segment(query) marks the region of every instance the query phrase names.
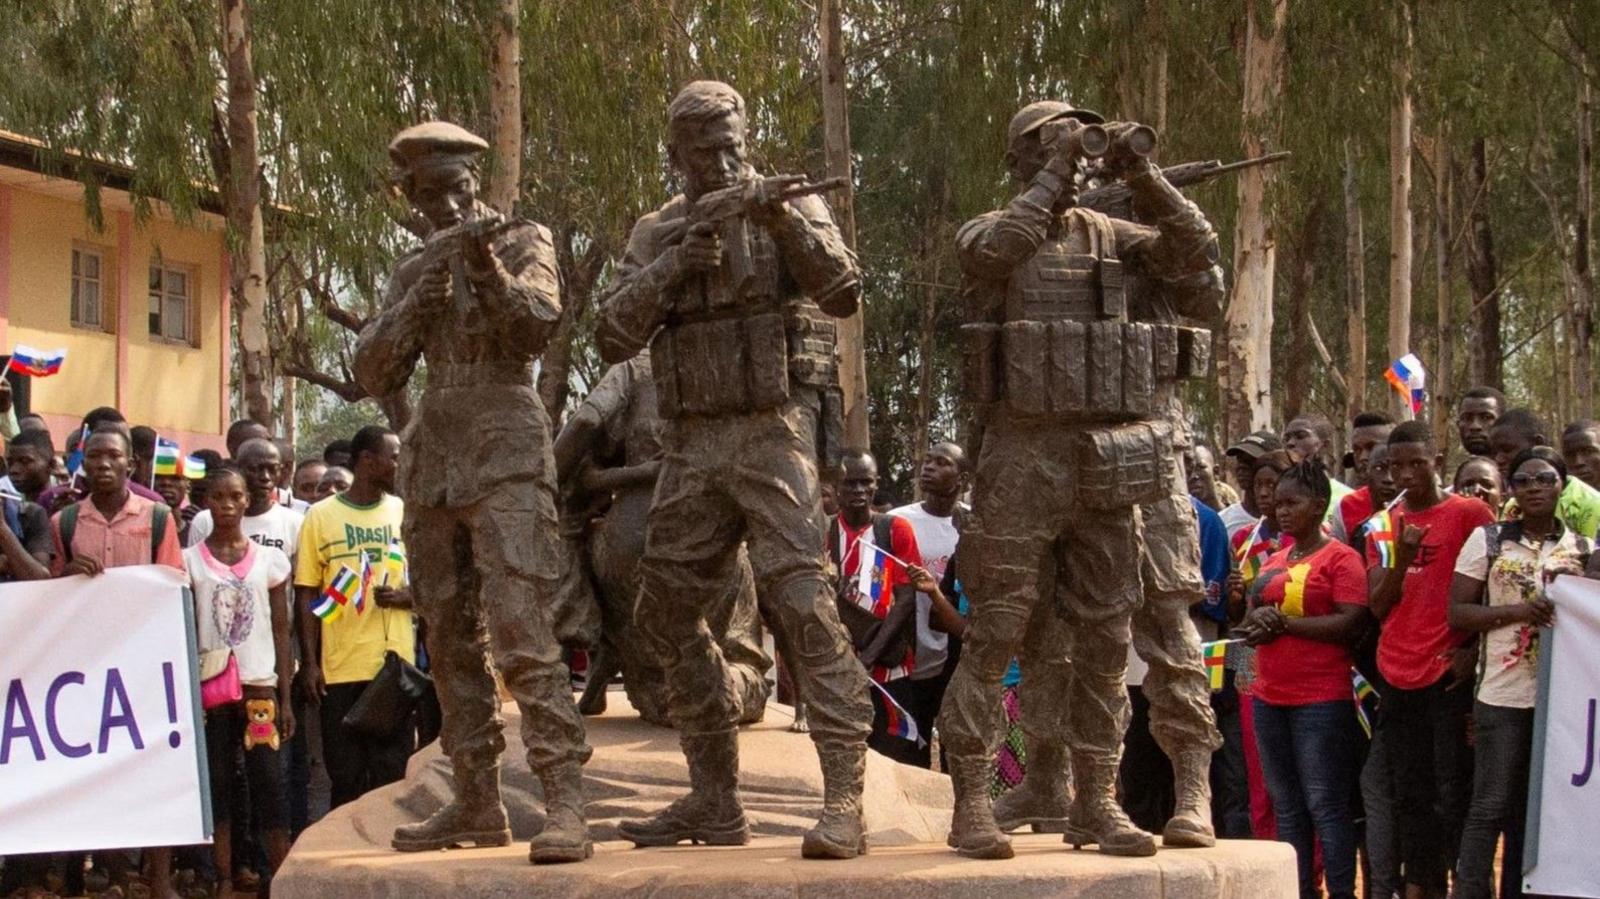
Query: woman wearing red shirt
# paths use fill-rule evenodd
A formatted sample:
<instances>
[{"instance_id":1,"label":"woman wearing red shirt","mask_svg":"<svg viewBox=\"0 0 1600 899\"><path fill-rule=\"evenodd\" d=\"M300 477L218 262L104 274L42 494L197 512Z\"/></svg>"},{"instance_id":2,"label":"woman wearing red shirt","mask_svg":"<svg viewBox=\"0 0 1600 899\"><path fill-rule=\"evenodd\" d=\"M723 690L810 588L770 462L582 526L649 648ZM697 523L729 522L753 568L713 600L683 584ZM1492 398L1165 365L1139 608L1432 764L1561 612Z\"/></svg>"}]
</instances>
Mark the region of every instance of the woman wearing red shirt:
<instances>
[{"instance_id":1,"label":"woman wearing red shirt","mask_svg":"<svg viewBox=\"0 0 1600 899\"><path fill-rule=\"evenodd\" d=\"M1367 620L1366 572L1362 559L1353 549L1325 535L1321 526L1330 498L1329 478L1320 461L1312 458L1284 472L1277 486L1274 505L1279 526L1294 544L1270 556L1249 590L1250 609L1241 626L1249 645L1257 648L1257 674L1252 697L1257 748L1275 813L1278 838L1295 846L1301 897L1320 897L1314 865L1314 837L1321 840L1329 899L1354 899L1356 832L1349 801L1357 781L1359 763L1351 675L1351 647Z\"/></svg>"}]
</instances>

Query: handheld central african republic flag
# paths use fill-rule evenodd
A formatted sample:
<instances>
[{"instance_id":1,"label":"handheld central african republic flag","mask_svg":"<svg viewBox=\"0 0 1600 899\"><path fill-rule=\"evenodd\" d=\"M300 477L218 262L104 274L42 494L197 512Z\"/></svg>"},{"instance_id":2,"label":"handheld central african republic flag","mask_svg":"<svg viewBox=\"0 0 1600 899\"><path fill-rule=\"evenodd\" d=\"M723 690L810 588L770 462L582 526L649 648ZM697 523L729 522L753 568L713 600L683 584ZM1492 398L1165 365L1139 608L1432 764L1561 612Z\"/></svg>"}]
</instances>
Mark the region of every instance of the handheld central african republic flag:
<instances>
[{"instance_id":1,"label":"handheld central african republic flag","mask_svg":"<svg viewBox=\"0 0 1600 899\"><path fill-rule=\"evenodd\" d=\"M1394 568L1396 563L1397 520L1394 512L1387 508L1372 515L1365 527L1365 533L1378 556L1380 566L1384 568Z\"/></svg>"},{"instance_id":2,"label":"handheld central african republic flag","mask_svg":"<svg viewBox=\"0 0 1600 899\"><path fill-rule=\"evenodd\" d=\"M177 443L158 436L157 438L152 471L154 476L176 476L180 474L180 449Z\"/></svg>"},{"instance_id":3,"label":"handheld central african republic flag","mask_svg":"<svg viewBox=\"0 0 1600 899\"><path fill-rule=\"evenodd\" d=\"M874 680L868 680L874 689L872 693L876 710L882 713L886 721L886 731L921 747L925 742L914 718L901 706L896 702L883 685Z\"/></svg>"},{"instance_id":4,"label":"handheld central african republic flag","mask_svg":"<svg viewBox=\"0 0 1600 899\"><path fill-rule=\"evenodd\" d=\"M1373 730L1368 705L1369 701L1375 708L1379 700L1379 696L1375 689L1359 670L1352 667L1351 671L1353 696L1359 721L1368 738L1372 738Z\"/></svg>"},{"instance_id":5,"label":"handheld central african republic flag","mask_svg":"<svg viewBox=\"0 0 1600 899\"><path fill-rule=\"evenodd\" d=\"M1218 691L1222 689L1224 684L1224 668L1227 645L1238 640L1220 640L1202 643L1202 652L1211 690Z\"/></svg>"},{"instance_id":6,"label":"handheld central african republic flag","mask_svg":"<svg viewBox=\"0 0 1600 899\"><path fill-rule=\"evenodd\" d=\"M183 465L183 473L188 479L198 480L206 478L207 467L204 459L195 455L190 455L185 458Z\"/></svg>"},{"instance_id":7,"label":"handheld central african republic flag","mask_svg":"<svg viewBox=\"0 0 1600 899\"><path fill-rule=\"evenodd\" d=\"M402 542L397 538L391 541L380 564L383 570L381 586L388 586L392 580L403 587L407 577L406 558Z\"/></svg>"},{"instance_id":8,"label":"handheld central african republic flag","mask_svg":"<svg viewBox=\"0 0 1600 899\"><path fill-rule=\"evenodd\" d=\"M1246 584L1253 582L1259 574L1266 559L1270 556L1273 546L1272 541L1265 539L1262 534L1263 522L1258 522L1251 530L1250 535L1237 552L1235 560Z\"/></svg>"},{"instance_id":9,"label":"handheld central african republic flag","mask_svg":"<svg viewBox=\"0 0 1600 899\"><path fill-rule=\"evenodd\" d=\"M312 608L312 612L323 621L331 621L338 617L354 598L359 605L361 601L361 576L346 566L342 565Z\"/></svg>"},{"instance_id":10,"label":"handheld central african republic flag","mask_svg":"<svg viewBox=\"0 0 1600 899\"><path fill-rule=\"evenodd\" d=\"M1420 360L1414 353L1408 353L1394 361L1384 375L1387 382L1409 402L1413 414L1420 414L1424 404L1426 381L1426 373Z\"/></svg>"}]
</instances>

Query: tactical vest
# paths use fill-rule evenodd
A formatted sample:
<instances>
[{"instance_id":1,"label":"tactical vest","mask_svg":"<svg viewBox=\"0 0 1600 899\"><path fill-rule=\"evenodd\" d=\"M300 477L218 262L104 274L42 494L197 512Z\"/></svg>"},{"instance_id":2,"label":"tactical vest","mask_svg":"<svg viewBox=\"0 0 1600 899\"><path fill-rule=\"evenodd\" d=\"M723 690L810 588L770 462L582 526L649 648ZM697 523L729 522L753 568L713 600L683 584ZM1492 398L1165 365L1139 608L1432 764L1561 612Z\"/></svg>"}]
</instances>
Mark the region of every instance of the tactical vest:
<instances>
[{"instance_id":1,"label":"tactical vest","mask_svg":"<svg viewBox=\"0 0 1600 899\"><path fill-rule=\"evenodd\" d=\"M671 314L650 345L658 411L664 420L693 415L739 414L783 406L796 388L826 389L836 382L836 324L785 278L775 243L764 229L741 222L723 231L723 264L716 271L687 279L669 295ZM673 226L682 215L682 203L664 212L662 226Z\"/></svg>"},{"instance_id":2,"label":"tactical vest","mask_svg":"<svg viewBox=\"0 0 1600 899\"><path fill-rule=\"evenodd\" d=\"M1205 375L1209 362L1209 332L1202 329L1128 321L1126 288L1110 219L1090 210L1070 209L1029 259L1015 269L1004 287L1003 324L983 323L962 326L966 398L985 407L998 404L1011 414L1029 419L1088 422L1116 422L1146 419L1160 413L1158 397L1176 381Z\"/></svg>"}]
</instances>

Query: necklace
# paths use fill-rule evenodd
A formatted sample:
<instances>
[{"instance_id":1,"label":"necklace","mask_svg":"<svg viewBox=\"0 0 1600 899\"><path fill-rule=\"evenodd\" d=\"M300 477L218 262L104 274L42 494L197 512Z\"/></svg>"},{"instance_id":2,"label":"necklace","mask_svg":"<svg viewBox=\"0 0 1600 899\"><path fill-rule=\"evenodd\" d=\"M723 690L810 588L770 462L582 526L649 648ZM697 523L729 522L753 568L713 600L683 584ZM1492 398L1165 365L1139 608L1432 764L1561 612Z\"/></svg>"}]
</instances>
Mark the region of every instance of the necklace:
<instances>
[{"instance_id":1,"label":"necklace","mask_svg":"<svg viewBox=\"0 0 1600 899\"><path fill-rule=\"evenodd\" d=\"M1326 543L1325 539L1313 545L1309 545L1298 543L1289 550L1288 557L1293 560L1301 560L1321 549Z\"/></svg>"}]
</instances>

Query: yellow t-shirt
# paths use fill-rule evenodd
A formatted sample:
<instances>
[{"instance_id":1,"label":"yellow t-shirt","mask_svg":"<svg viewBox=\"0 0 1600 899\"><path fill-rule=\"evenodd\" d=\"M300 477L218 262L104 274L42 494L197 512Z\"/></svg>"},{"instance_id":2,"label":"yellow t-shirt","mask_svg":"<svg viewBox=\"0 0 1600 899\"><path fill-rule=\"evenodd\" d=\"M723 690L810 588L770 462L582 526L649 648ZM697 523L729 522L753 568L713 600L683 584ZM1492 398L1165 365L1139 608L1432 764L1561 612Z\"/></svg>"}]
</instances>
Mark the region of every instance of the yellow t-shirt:
<instances>
[{"instance_id":1,"label":"yellow t-shirt","mask_svg":"<svg viewBox=\"0 0 1600 899\"><path fill-rule=\"evenodd\" d=\"M359 574L362 554L378 569L392 541L399 539L404 503L398 496L388 495L373 505L359 506L337 494L310 507L301 529L294 585L325 590L343 566ZM322 621L322 664L325 681L329 684L370 681L382 667L386 649L391 649L408 661L414 662L415 635L413 617L409 611L379 608L371 597L366 598L364 611L359 612L351 605L331 621Z\"/></svg>"}]
</instances>

